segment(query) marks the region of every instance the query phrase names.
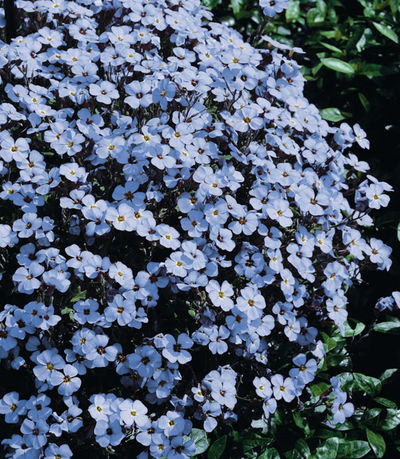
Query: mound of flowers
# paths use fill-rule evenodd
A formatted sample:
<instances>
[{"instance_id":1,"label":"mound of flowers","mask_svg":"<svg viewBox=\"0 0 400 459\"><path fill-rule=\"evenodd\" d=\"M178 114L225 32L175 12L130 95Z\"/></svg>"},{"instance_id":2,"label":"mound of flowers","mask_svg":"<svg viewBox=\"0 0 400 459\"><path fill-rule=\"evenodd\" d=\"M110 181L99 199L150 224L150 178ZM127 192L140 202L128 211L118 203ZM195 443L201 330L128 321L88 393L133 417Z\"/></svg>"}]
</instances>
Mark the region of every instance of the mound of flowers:
<instances>
[{"instance_id":1,"label":"mound of flowers","mask_svg":"<svg viewBox=\"0 0 400 459\"><path fill-rule=\"evenodd\" d=\"M387 205L390 186L366 174L370 167L351 152L352 146L369 147L364 131L358 125L330 127L303 95L304 79L290 49L268 46L257 50L226 26L212 22L212 14L196 0L16 1L22 22L19 36L1 47L0 161L0 261L2 300L0 319L1 399L5 457L68 458L90 449L93 458L114 450L146 457L188 458L197 452L191 433L193 427L210 432L220 425L271 417L279 405L298 406L310 396L307 390L325 353L319 332L334 323L344 334L347 317L346 289L361 279L361 268L373 264L381 270L390 268L390 248L375 238L367 239L363 228L372 224L369 211ZM335 378L326 396L326 423L342 423L354 410ZM282 10L287 2L260 2L269 17Z\"/></svg>"}]
</instances>

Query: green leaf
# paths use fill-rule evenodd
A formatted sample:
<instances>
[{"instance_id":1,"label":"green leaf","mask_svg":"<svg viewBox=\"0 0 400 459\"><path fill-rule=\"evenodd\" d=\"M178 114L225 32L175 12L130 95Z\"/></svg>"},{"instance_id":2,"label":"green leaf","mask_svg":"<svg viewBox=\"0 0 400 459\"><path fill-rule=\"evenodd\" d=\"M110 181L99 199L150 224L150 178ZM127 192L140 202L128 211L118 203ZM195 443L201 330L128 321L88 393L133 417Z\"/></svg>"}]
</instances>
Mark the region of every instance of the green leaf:
<instances>
[{"instance_id":1,"label":"green leaf","mask_svg":"<svg viewBox=\"0 0 400 459\"><path fill-rule=\"evenodd\" d=\"M340 439L336 437L334 437L327 439L324 443L324 445L316 449L315 453L312 456L313 458L318 459L334 459L336 458L338 453L339 441Z\"/></svg>"},{"instance_id":2,"label":"green leaf","mask_svg":"<svg viewBox=\"0 0 400 459\"><path fill-rule=\"evenodd\" d=\"M307 13L306 19L307 23L310 27L317 26L323 23L325 19L326 14L323 13L320 9L316 8L311 8Z\"/></svg>"},{"instance_id":3,"label":"green leaf","mask_svg":"<svg viewBox=\"0 0 400 459\"><path fill-rule=\"evenodd\" d=\"M390 27L382 24L381 23L373 22L373 23L375 27L380 33L394 42L398 44L399 41L398 36L394 30Z\"/></svg>"},{"instance_id":4,"label":"green leaf","mask_svg":"<svg viewBox=\"0 0 400 459\"><path fill-rule=\"evenodd\" d=\"M395 402L386 398L382 397L375 397L374 400L378 403L388 408L397 409L397 406Z\"/></svg>"},{"instance_id":5,"label":"green leaf","mask_svg":"<svg viewBox=\"0 0 400 459\"><path fill-rule=\"evenodd\" d=\"M376 392L381 383L379 379L372 377L359 373L354 373L346 372L338 375L343 390L348 391L358 391L365 392L370 395Z\"/></svg>"},{"instance_id":6,"label":"green leaf","mask_svg":"<svg viewBox=\"0 0 400 459\"><path fill-rule=\"evenodd\" d=\"M287 22L295 21L295 20L299 19L300 15L300 0L291 0L291 1L288 7L285 12L285 17Z\"/></svg>"},{"instance_id":7,"label":"green leaf","mask_svg":"<svg viewBox=\"0 0 400 459\"><path fill-rule=\"evenodd\" d=\"M374 326L373 330L377 332L384 333L389 333L396 334L400 333L400 321L399 319L395 319L393 320L379 323Z\"/></svg>"},{"instance_id":8,"label":"green leaf","mask_svg":"<svg viewBox=\"0 0 400 459\"><path fill-rule=\"evenodd\" d=\"M340 120L346 119L338 108L331 107L329 108L321 109L320 112L322 118L328 121L335 122L342 121Z\"/></svg>"},{"instance_id":9,"label":"green leaf","mask_svg":"<svg viewBox=\"0 0 400 459\"><path fill-rule=\"evenodd\" d=\"M376 16L376 13L372 5L369 4L365 2L366 3L363 3L364 8L363 13L365 17L370 18ZM361 0L360 3L362 3Z\"/></svg>"},{"instance_id":10,"label":"green leaf","mask_svg":"<svg viewBox=\"0 0 400 459\"><path fill-rule=\"evenodd\" d=\"M329 39L336 39L337 37L337 33L339 32L340 34L340 31L336 30L333 30L325 31L322 30L318 33L322 36Z\"/></svg>"},{"instance_id":11,"label":"green leaf","mask_svg":"<svg viewBox=\"0 0 400 459\"><path fill-rule=\"evenodd\" d=\"M389 408L388 410L387 408L387 414L386 418L381 421L378 426L380 429L385 431L392 430L397 427L400 423L400 410L396 409Z\"/></svg>"},{"instance_id":12,"label":"green leaf","mask_svg":"<svg viewBox=\"0 0 400 459\"><path fill-rule=\"evenodd\" d=\"M86 299L86 291L81 291L81 289L79 285L74 296L72 297L71 302L77 302L77 301Z\"/></svg>"},{"instance_id":13,"label":"green leaf","mask_svg":"<svg viewBox=\"0 0 400 459\"><path fill-rule=\"evenodd\" d=\"M372 449L376 456L376 457L381 458L384 456L386 450L386 446L385 441L381 434L374 432L367 428L366 431L368 441Z\"/></svg>"},{"instance_id":14,"label":"green leaf","mask_svg":"<svg viewBox=\"0 0 400 459\"><path fill-rule=\"evenodd\" d=\"M310 455L310 449L307 443L304 439L301 438L295 442L295 450L297 454L296 456L300 459L307 459Z\"/></svg>"},{"instance_id":15,"label":"green leaf","mask_svg":"<svg viewBox=\"0 0 400 459\"><path fill-rule=\"evenodd\" d=\"M383 66L378 64L372 63L361 62L358 67L358 74L367 76L369 78L373 78L378 76L382 76L384 73L384 68Z\"/></svg>"},{"instance_id":16,"label":"green leaf","mask_svg":"<svg viewBox=\"0 0 400 459\"><path fill-rule=\"evenodd\" d=\"M362 422L367 424L373 422L374 419L381 414L382 410L382 408L371 408L367 410L362 417Z\"/></svg>"},{"instance_id":17,"label":"green leaf","mask_svg":"<svg viewBox=\"0 0 400 459\"><path fill-rule=\"evenodd\" d=\"M370 103L366 96L363 93L359 92L358 95L360 101L366 111L369 112L370 108Z\"/></svg>"},{"instance_id":18,"label":"green leaf","mask_svg":"<svg viewBox=\"0 0 400 459\"><path fill-rule=\"evenodd\" d=\"M268 422L266 422L265 418L259 418L261 419L253 420L251 423L251 427L256 428L260 428L264 430L262 431L267 431L268 429Z\"/></svg>"},{"instance_id":19,"label":"green leaf","mask_svg":"<svg viewBox=\"0 0 400 459\"><path fill-rule=\"evenodd\" d=\"M397 12L399 11L400 4L400 0L391 0L390 2L390 6L393 17L395 17Z\"/></svg>"},{"instance_id":20,"label":"green leaf","mask_svg":"<svg viewBox=\"0 0 400 459\"><path fill-rule=\"evenodd\" d=\"M74 312L75 312L73 308L67 307L63 308L61 311L62 316L63 315L68 315L71 321L75 321Z\"/></svg>"},{"instance_id":21,"label":"green leaf","mask_svg":"<svg viewBox=\"0 0 400 459\"><path fill-rule=\"evenodd\" d=\"M316 6L317 8L321 13L325 15L327 11L327 5L325 1L323 0L316 0Z\"/></svg>"},{"instance_id":22,"label":"green leaf","mask_svg":"<svg viewBox=\"0 0 400 459\"><path fill-rule=\"evenodd\" d=\"M345 324L345 337L354 337L360 334L365 328L365 324L364 324L361 322L357 322L355 327L354 329L350 327L350 326L347 321Z\"/></svg>"},{"instance_id":23,"label":"green leaf","mask_svg":"<svg viewBox=\"0 0 400 459\"><path fill-rule=\"evenodd\" d=\"M269 442L268 438L259 434L256 434L252 433L248 438L244 438L242 441L242 446L245 453L251 451L260 446L262 447L267 445Z\"/></svg>"},{"instance_id":24,"label":"green leaf","mask_svg":"<svg viewBox=\"0 0 400 459\"><path fill-rule=\"evenodd\" d=\"M332 437L333 434L331 429L322 428L318 430L312 435L316 438L325 439L333 438ZM341 435L340 432L335 431L334 435L338 435L339 436Z\"/></svg>"},{"instance_id":25,"label":"green leaf","mask_svg":"<svg viewBox=\"0 0 400 459\"><path fill-rule=\"evenodd\" d=\"M354 426L351 421L345 421L344 423L338 424L335 427L335 434L343 431L349 431L354 429Z\"/></svg>"},{"instance_id":26,"label":"green leaf","mask_svg":"<svg viewBox=\"0 0 400 459\"><path fill-rule=\"evenodd\" d=\"M336 348L338 344L338 340L331 337L325 333L322 332L322 334L324 345L325 350L327 353L332 350Z\"/></svg>"},{"instance_id":27,"label":"green leaf","mask_svg":"<svg viewBox=\"0 0 400 459\"><path fill-rule=\"evenodd\" d=\"M298 427L305 432L306 436L307 435L310 433L310 429L308 424L306 420L302 417L300 412L298 411L293 411L292 416L293 414L293 419L297 427Z\"/></svg>"},{"instance_id":28,"label":"green leaf","mask_svg":"<svg viewBox=\"0 0 400 459\"><path fill-rule=\"evenodd\" d=\"M243 19L248 19L253 17L254 15L254 10L245 10L243 9L239 11L235 16L238 20Z\"/></svg>"},{"instance_id":29,"label":"green leaf","mask_svg":"<svg viewBox=\"0 0 400 459\"><path fill-rule=\"evenodd\" d=\"M351 75L355 73L355 69L354 68L351 64L336 58L322 58L321 61L323 65L330 69L338 72L347 74Z\"/></svg>"},{"instance_id":30,"label":"green leaf","mask_svg":"<svg viewBox=\"0 0 400 459\"><path fill-rule=\"evenodd\" d=\"M345 45L345 50L346 54L350 54L354 53L355 49L359 52L360 52L365 44L366 40L365 33L365 27L363 26L357 26L353 28L352 33L347 42Z\"/></svg>"},{"instance_id":31,"label":"green leaf","mask_svg":"<svg viewBox=\"0 0 400 459\"><path fill-rule=\"evenodd\" d=\"M196 448L195 453L192 455L195 456L201 454L206 451L209 445L209 441L207 437L207 433L204 430L196 428L193 428L189 438L194 441Z\"/></svg>"},{"instance_id":32,"label":"green leaf","mask_svg":"<svg viewBox=\"0 0 400 459\"><path fill-rule=\"evenodd\" d=\"M392 375L398 371L397 367L392 369L388 369L383 372L379 379L383 382L390 378L391 378Z\"/></svg>"},{"instance_id":33,"label":"green leaf","mask_svg":"<svg viewBox=\"0 0 400 459\"><path fill-rule=\"evenodd\" d=\"M280 456L278 452L275 448L268 448L267 450L262 453L259 457L259 459L280 459Z\"/></svg>"},{"instance_id":34,"label":"green leaf","mask_svg":"<svg viewBox=\"0 0 400 459\"><path fill-rule=\"evenodd\" d=\"M310 386L310 389L313 395L315 396L319 396L323 393L327 391L331 387L330 384L324 382L320 382L320 383Z\"/></svg>"},{"instance_id":35,"label":"green leaf","mask_svg":"<svg viewBox=\"0 0 400 459\"><path fill-rule=\"evenodd\" d=\"M227 436L225 435L216 440L211 446L208 452L207 458L210 459L217 459L221 458L225 450L227 441Z\"/></svg>"},{"instance_id":36,"label":"green leaf","mask_svg":"<svg viewBox=\"0 0 400 459\"><path fill-rule=\"evenodd\" d=\"M338 456L342 458L351 459L355 459L360 458L366 455L371 449L367 441L357 440L352 440L340 439L339 443Z\"/></svg>"},{"instance_id":37,"label":"green leaf","mask_svg":"<svg viewBox=\"0 0 400 459\"><path fill-rule=\"evenodd\" d=\"M327 368L332 367L341 367L344 369L351 369L351 361L349 357L344 354L340 354L334 353L326 356L325 360L326 366Z\"/></svg>"},{"instance_id":38,"label":"green leaf","mask_svg":"<svg viewBox=\"0 0 400 459\"><path fill-rule=\"evenodd\" d=\"M244 5L245 1L246 0L230 0L230 4L232 8L233 12L235 16L241 11Z\"/></svg>"},{"instance_id":39,"label":"green leaf","mask_svg":"<svg viewBox=\"0 0 400 459\"><path fill-rule=\"evenodd\" d=\"M207 7L212 10L214 8L218 5L219 1L220 0L202 0L203 5Z\"/></svg>"},{"instance_id":40,"label":"green leaf","mask_svg":"<svg viewBox=\"0 0 400 459\"><path fill-rule=\"evenodd\" d=\"M321 45L330 50L337 53L342 54L342 50L339 48L337 48L337 47L325 42L320 42Z\"/></svg>"},{"instance_id":41,"label":"green leaf","mask_svg":"<svg viewBox=\"0 0 400 459\"><path fill-rule=\"evenodd\" d=\"M385 8L389 5L390 1L391 0L375 0L375 8L377 9L381 9Z\"/></svg>"}]
</instances>

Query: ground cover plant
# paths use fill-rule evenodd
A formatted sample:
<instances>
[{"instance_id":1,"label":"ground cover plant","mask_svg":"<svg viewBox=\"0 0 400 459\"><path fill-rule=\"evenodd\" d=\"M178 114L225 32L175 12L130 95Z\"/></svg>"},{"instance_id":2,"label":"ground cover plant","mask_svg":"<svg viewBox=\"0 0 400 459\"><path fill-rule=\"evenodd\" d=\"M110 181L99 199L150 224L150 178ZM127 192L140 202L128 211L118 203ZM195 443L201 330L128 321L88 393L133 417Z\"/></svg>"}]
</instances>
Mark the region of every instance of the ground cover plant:
<instances>
[{"instance_id":1,"label":"ground cover plant","mask_svg":"<svg viewBox=\"0 0 400 459\"><path fill-rule=\"evenodd\" d=\"M1 46L0 246L3 306L0 316L2 446L6 457L46 458L93 457L255 457L361 457L369 453L381 458L386 451L385 437L394 439L400 413L395 403L378 394L395 370L388 370L378 379L352 371L351 349L364 327L348 318L346 291L361 282L363 269L370 267L383 271L389 270L391 248L365 231L373 223L369 213L388 205L391 186L369 174L369 166L354 153L370 146L361 125L332 127L303 95L304 78L293 56L302 51L276 42L273 48L254 48L235 31L214 21L209 10L196 1L16 1L21 22L15 38ZM289 5L287 1L259 2L264 15L271 18ZM396 293L390 301L393 309L400 300Z\"/></svg>"}]
</instances>

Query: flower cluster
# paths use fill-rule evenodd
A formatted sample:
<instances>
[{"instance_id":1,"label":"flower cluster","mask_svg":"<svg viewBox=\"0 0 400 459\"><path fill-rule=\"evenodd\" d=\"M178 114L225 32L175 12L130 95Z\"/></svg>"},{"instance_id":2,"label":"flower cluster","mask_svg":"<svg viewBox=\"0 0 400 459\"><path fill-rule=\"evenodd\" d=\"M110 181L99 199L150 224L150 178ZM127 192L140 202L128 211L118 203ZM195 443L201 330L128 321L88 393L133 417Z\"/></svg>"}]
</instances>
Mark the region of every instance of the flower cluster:
<instances>
[{"instance_id":1,"label":"flower cluster","mask_svg":"<svg viewBox=\"0 0 400 459\"><path fill-rule=\"evenodd\" d=\"M232 411L236 404L236 381L237 373L228 365L217 370L212 370L202 381L198 386L192 388L193 398L198 406L198 410L194 415L194 419L199 419L203 421L203 427L206 432L210 432L215 429L218 424L216 418L220 417L223 421L232 420L237 420L237 415Z\"/></svg>"},{"instance_id":2,"label":"flower cluster","mask_svg":"<svg viewBox=\"0 0 400 459\"><path fill-rule=\"evenodd\" d=\"M368 212L387 205L390 186L366 174L368 165L347 149L369 146L360 126L330 127L303 95L304 79L297 64L284 49L255 49L225 25L212 22L212 14L196 0L17 1L24 33L0 48L1 101L0 106L0 271L4 305L0 313L0 357L2 371L23 373L24 386L3 393L0 406L10 437L2 441L7 457L68 457L82 452L88 442L99 451L129 447L139 457L189 458L194 453L191 426L201 426L210 433L219 423L236 421L238 413L246 414L246 397L251 390L265 418L287 403L298 404L325 353L318 332L335 324L343 334L347 316L346 290L361 279L361 268L371 264L382 270L390 268L390 248L377 239L365 237L363 227L373 224ZM339 423L351 412L343 394L335 393L339 408L333 419ZM286 6L287 1L260 2L269 17Z\"/></svg>"},{"instance_id":3,"label":"flower cluster","mask_svg":"<svg viewBox=\"0 0 400 459\"><path fill-rule=\"evenodd\" d=\"M354 405L347 401L347 393L343 391L340 387L340 383L338 378L334 377L330 380L332 387L333 403L331 408L333 416L333 423L336 424L340 423L344 423L346 418L352 416L354 409Z\"/></svg>"},{"instance_id":4,"label":"flower cluster","mask_svg":"<svg viewBox=\"0 0 400 459\"><path fill-rule=\"evenodd\" d=\"M379 299L375 306L376 309L380 312L386 311L391 311L400 309L400 292L398 291L393 291L391 295L387 297L383 297Z\"/></svg>"}]
</instances>

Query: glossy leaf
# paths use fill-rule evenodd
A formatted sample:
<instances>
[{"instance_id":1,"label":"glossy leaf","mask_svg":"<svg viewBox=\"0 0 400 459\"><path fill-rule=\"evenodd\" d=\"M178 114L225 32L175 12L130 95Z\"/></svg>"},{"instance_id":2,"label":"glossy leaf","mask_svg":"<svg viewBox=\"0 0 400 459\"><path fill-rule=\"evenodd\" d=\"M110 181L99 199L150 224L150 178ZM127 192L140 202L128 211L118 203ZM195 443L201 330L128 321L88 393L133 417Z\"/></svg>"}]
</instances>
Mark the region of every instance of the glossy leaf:
<instances>
[{"instance_id":1,"label":"glossy leaf","mask_svg":"<svg viewBox=\"0 0 400 459\"><path fill-rule=\"evenodd\" d=\"M384 456L386 449L386 444L384 439L381 434L374 432L367 428L366 431L368 441L376 457L380 458L384 457Z\"/></svg>"},{"instance_id":2,"label":"glossy leaf","mask_svg":"<svg viewBox=\"0 0 400 459\"><path fill-rule=\"evenodd\" d=\"M342 50L339 48L330 44L325 42L321 42L320 44L326 48L336 53L341 54L342 54Z\"/></svg>"},{"instance_id":3,"label":"glossy leaf","mask_svg":"<svg viewBox=\"0 0 400 459\"><path fill-rule=\"evenodd\" d=\"M243 6L244 6L245 0L231 0L230 3L231 6L234 14L236 15L241 11Z\"/></svg>"},{"instance_id":4,"label":"glossy leaf","mask_svg":"<svg viewBox=\"0 0 400 459\"><path fill-rule=\"evenodd\" d=\"M400 320L396 319L393 320L379 323L374 326L374 331L381 333L389 333L396 334L400 333Z\"/></svg>"},{"instance_id":5,"label":"glossy leaf","mask_svg":"<svg viewBox=\"0 0 400 459\"><path fill-rule=\"evenodd\" d=\"M190 439L194 441L196 448L195 452L193 455L195 456L201 454L206 451L209 445L209 441L207 437L207 435L205 431L201 429L193 428L191 433L190 435Z\"/></svg>"},{"instance_id":6,"label":"glossy leaf","mask_svg":"<svg viewBox=\"0 0 400 459\"><path fill-rule=\"evenodd\" d=\"M297 452L297 456L302 459L307 459L310 455L310 449L307 443L304 439L300 439L296 441L295 446L295 451Z\"/></svg>"},{"instance_id":7,"label":"glossy leaf","mask_svg":"<svg viewBox=\"0 0 400 459\"><path fill-rule=\"evenodd\" d=\"M355 327L353 329L346 321L345 326L345 337L354 337L360 334L365 328L365 324L364 324L361 322L357 322Z\"/></svg>"},{"instance_id":8,"label":"glossy leaf","mask_svg":"<svg viewBox=\"0 0 400 459\"><path fill-rule=\"evenodd\" d=\"M382 24L380 23L375 22L373 23L375 27L380 33L394 42L398 44L399 40L398 36L394 30L390 27Z\"/></svg>"},{"instance_id":9,"label":"glossy leaf","mask_svg":"<svg viewBox=\"0 0 400 459\"><path fill-rule=\"evenodd\" d=\"M340 439L336 437L331 437L333 438L330 438L325 441L323 446L317 448L315 452L311 457L314 459L334 459L337 457L339 445L339 441Z\"/></svg>"},{"instance_id":10,"label":"glossy leaf","mask_svg":"<svg viewBox=\"0 0 400 459\"><path fill-rule=\"evenodd\" d=\"M202 2L204 5L212 10L214 8L219 4L219 0L202 0Z\"/></svg>"},{"instance_id":11,"label":"glossy leaf","mask_svg":"<svg viewBox=\"0 0 400 459\"><path fill-rule=\"evenodd\" d=\"M296 20L300 17L300 1L298 0L291 0L291 1L288 8L286 9L285 14L286 21L289 22Z\"/></svg>"},{"instance_id":12,"label":"glossy leaf","mask_svg":"<svg viewBox=\"0 0 400 459\"><path fill-rule=\"evenodd\" d=\"M372 78L376 77L381 76L384 74L384 68L381 64L371 63L361 62L358 67L358 74L367 76L368 78Z\"/></svg>"},{"instance_id":13,"label":"glossy leaf","mask_svg":"<svg viewBox=\"0 0 400 459\"><path fill-rule=\"evenodd\" d=\"M339 443L338 454L339 457L349 459L356 459L364 457L371 449L367 441L357 440L353 440L341 439Z\"/></svg>"},{"instance_id":14,"label":"glossy leaf","mask_svg":"<svg viewBox=\"0 0 400 459\"><path fill-rule=\"evenodd\" d=\"M320 110L321 117L326 120L329 121L334 122L338 122L345 119L345 118L341 112L338 108L330 107L331 108L327 108Z\"/></svg>"},{"instance_id":15,"label":"glossy leaf","mask_svg":"<svg viewBox=\"0 0 400 459\"><path fill-rule=\"evenodd\" d=\"M269 448L263 452L259 457L259 459L280 459L280 456L278 452L275 448Z\"/></svg>"},{"instance_id":16,"label":"glossy leaf","mask_svg":"<svg viewBox=\"0 0 400 459\"><path fill-rule=\"evenodd\" d=\"M400 0L390 0L390 4L391 12L394 17L399 10L400 6Z\"/></svg>"},{"instance_id":17,"label":"glossy leaf","mask_svg":"<svg viewBox=\"0 0 400 459\"><path fill-rule=\"evenodd\" d=\"M227 440L227 436L225 435L216 440L211 446L208 452L207 458L210 459L217 459L221 458L224 453L226 446Z\"/></svg>"},{"instance_id":18,"label":"glossy leaf","mask_svg":"<svg viewBox=\"0 0 400 459\"><path fill-rule=\"evenodd\" d=\"M306 17L307 19L307 24L312 27L315 26L319 25L323 23L325 19L325 14L322 12L317 8L311 8L308 12Z\"/></svg>"},{"instance_id":19,"label":"glossy leaf","mask_svg":"<svg viewBox=\"0 0 400 459\"><path fill-rule=\"evenodd\" d=\"M268 439L264 436L255 433L251 433L249 437L242 440L242 444L244 452L247 452L252 450L257 447L262 446L260 447L266 446L267 443L268 445Z\"/></svg>"},{"instance_id":20,"label":"glossy leaf","mask_svg":"<svg viewBox=\"0 0 400 459\"><path fill-rule=\"evenodd\" d=\"M320 382L320 383L310 386L310 389L313 395L315 396L319 396L323 393L327 391L331 386L328 384L324 382Z\"/></svg>"},{"instance_id":21,"label":"glossy leaf","mask_svg":"<svg viewBox=\"0 0 400 459\"><path fill-rule=\"evenodd\" d=\"M367 424L371 424L376 418L378 416L382 413L382 408L369 408L364 414L362 418L362 422Z\"/></svg>"},{"instance_id":22,"label":"glossy leaf","mask_svg":"<svg viewBox=\"0 0 400 459\"><path fill-rule=\"evenodd\" d=\"M322 58L321 61L323 65L332 70L342 73L351 75L355 73L355 69L354 68L351 64L336 58Z\"/></svg>"},{"instance_id":23,"label":"glossy leaf","mask_svg":"<svg viewBox=\"0 0 400 459\"><path fill-rule=\"evenodd\" d=\"M370 110L370 103L366 96L363 93L359 92L358 95L360 101L364 108L367 112Z\"/></svg>"},{"instance_id":24,"label":"glossy leaf","mask_svg":"<svg viewBox=\"0 0 400 459\"><path fill-rule=\"evenodd\" d=\"M327 334L323 333L320 334L323 336L324 347L326 352L329 352L337 347L338 343L338 340L328 336ZM323 117L325 116L321 116L325 119L327 119Z\"/></svg>"},{"instance_id":25,"label":"glossy leaf","mask_svg":"<svg viewBox=\"0 0 400 459\"><path fill-rule=\"evenodd\" d=\"M293 411L292 416L293 414L293 419L297 427L304 431L304 432L307 436L310 432L310 429L308 424L305 418L303 418L303 417L299 411Z\"/></svg>"},{"instance_id":26,"label":"glossy leaf","mask_svg":"<svg viewBox=\"0 0 400 459\"><path fill-rule=\"evenodd\" d=\"M397 409L397 406L395 402L386 398L382 397L375 397L374 400L381 405L384 406L388 408Z\"/></svg>"},{"instance_id":27,"label":"glossy leaf","mask_svg":"<svg viewBox=\"0 0 400 459\"><path fill-rule=\"evenodd\" d=\"M321 13L325 15L327 11L327 5L325 1L326 0L316 0L316 6L317 8Z\"/></svg>"},{"instance_id":28,"label":"glossy leaf","mask_svg":"<svg viewBox=\"0 0 400 459\"><path fill-rule=\"evenodd\" d=\"M356 391L365 392L370 395L376 392L381 383L379 379L359 373L346 372L339 375L338 376L344 391Z\"/></svg>"},{"instance_id":29,"label":"glossy leaf","mask_svg":"<svg viewBox=\"0 0 400 459\"><path fill-rule=\"evenodd\" d=\"M388 409L387 410L387 416L379 423L378 427L382 430L387 431L392 430L397 427L400 423L400 410L396 409L392 409L390 408Z\"/></svg>"},{"instance_id":30,"label":"glossy leaf","mask_svg":"<svg viewBox=\"0 0 400 459\"><path fill-rule=\"evenodd\" d=\"M396 368L391 368L393 369L388 369L384 371L380 377L380 380L383 382L391 378L392 375L398 371L398 369Z\"/></svg>"}]
</instances>

